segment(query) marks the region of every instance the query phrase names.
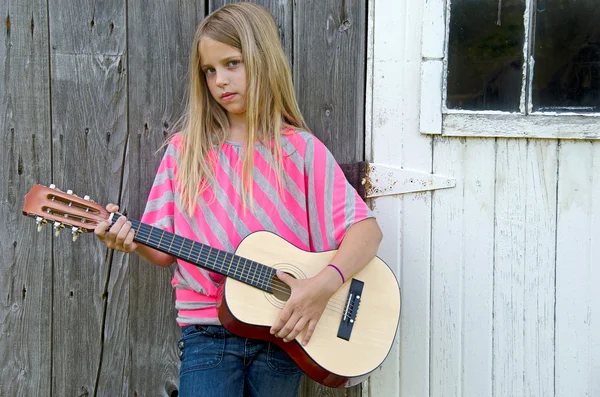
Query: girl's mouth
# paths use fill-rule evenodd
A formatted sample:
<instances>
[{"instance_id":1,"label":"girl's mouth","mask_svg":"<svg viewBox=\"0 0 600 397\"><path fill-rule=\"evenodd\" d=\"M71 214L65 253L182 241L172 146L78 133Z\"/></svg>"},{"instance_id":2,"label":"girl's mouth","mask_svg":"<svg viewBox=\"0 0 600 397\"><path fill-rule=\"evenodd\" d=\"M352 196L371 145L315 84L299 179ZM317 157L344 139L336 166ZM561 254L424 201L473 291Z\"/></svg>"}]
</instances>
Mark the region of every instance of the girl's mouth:
<instances>
[{"instance_id":1,"label":"girl's mouth","mask_svg":"<svg viewBox=\"0 0 600 397\"><path fill-rule=\"evenodd\" d=\"M223 93L225 94L221 95L221 99L225 102L229 102L237 95L234 93Z\"/></svg>"}]
</instances>

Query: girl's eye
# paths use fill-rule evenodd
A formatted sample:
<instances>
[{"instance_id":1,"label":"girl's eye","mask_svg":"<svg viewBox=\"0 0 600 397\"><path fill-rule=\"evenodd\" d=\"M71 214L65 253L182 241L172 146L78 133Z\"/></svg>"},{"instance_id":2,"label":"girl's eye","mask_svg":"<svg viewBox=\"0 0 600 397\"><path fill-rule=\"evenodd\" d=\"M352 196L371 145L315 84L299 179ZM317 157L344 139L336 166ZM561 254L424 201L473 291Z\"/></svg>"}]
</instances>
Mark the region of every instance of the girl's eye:
<instances>
[{"instance_id":1,"label":"girl's eye","mask_svg":"<svg viewBox=\"0 0 600 397\"><path fill-rule=\"evenodd\" d=\"M237 60L231 60L233 61L229 61L227 65L230 67L234 67L238 65L240 62Z\"/></svg>"},{"instance_id":2,"label":"girl's eye","mask_svg":"<svg viewBox=\"0 0 600 397\"><path fill-rule=\"evenodd\" d=\"M208 75L211 74L215 73L215 69L213 68L208 68L203 72Z\"/></svg>"}]
</instances>

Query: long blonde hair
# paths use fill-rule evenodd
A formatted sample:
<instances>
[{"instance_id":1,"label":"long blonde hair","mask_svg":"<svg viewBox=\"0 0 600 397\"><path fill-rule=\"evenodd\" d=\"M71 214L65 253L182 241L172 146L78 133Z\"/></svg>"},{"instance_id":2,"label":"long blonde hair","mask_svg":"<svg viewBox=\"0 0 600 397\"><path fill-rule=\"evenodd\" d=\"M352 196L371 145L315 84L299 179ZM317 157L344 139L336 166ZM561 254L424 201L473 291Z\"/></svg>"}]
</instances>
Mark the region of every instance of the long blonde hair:
<instances>
[{"instance_id":1,"label":"long blonde hair","mask_svg":"<svg viewBox=\"0 0 600 397\"><path fill-rule=\"evenodd\" d=\"M207 37L240 50L245 64L247 86L246 97L247 140L242 169L242 200L245 209L247 204L246 194L252 198L252 171L254 163L254 145L256 141L269 146L273 155L270 160L276 172L281 176L282 145L281 132L284 125L307 130L296 99L289 65L278 36L278 29L270 12L261 6L251 3L237 3L224 6L205 18L197 28L192 46L189 67L189 79L187 109L177 125L184 138L183 152L179 164L178 181L182 191L180 204L191 216L199 196L214 179L213 165L208 156L210 151L216 147L220 148L227 138L229 123L226 111L216 102L209 92L201 65L199 45L201 39Z\"/></svg>"}]
</instances>

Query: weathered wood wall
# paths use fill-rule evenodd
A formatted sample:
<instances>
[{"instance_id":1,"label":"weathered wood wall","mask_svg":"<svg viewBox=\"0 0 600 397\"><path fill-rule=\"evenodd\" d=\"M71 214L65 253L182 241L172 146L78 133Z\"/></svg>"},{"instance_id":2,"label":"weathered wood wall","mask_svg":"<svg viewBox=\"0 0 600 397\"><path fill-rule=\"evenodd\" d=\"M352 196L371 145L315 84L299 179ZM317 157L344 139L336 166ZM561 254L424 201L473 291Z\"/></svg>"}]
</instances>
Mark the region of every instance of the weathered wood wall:
<instances>
[{"instance_id":1,"label":"weathered wood wall","mask_svg":"<svg viewBox=\"0 0 600 397\"><path fill-rule=\"evenodd\" d=\"M139 218L161 154L155 154L170 126L181 112L189 49L196 26L207 13L230 1L184 0L170 6L159 0L110 0L102 2L55 0L2 0L0 14L5 22L0 31L0 127L3 139L1 163L0 212L5 225L0 231L1 260L0 269L0 396L72 396L98 395L115 396L177 396L178 360L175 343L179 335L174 312L169 270L159 269L131 255L109 252L90 235L73 244L67 233L55 239L49 227L36 234L35 222L20 215L23 197L34 183L57 185L81 195L88 194L98 203L116 202L131 216ZM327 144L341 164L364 159L364 91L366 32L366 1L331 0L316 2L285 0L257 1L271 9L278 23L284 46L292 64L298 97L309 126ZM326 389L307 380L302 385L301 396L360 396L360 387L348 390Z\"/></svg>"}]
</instances>

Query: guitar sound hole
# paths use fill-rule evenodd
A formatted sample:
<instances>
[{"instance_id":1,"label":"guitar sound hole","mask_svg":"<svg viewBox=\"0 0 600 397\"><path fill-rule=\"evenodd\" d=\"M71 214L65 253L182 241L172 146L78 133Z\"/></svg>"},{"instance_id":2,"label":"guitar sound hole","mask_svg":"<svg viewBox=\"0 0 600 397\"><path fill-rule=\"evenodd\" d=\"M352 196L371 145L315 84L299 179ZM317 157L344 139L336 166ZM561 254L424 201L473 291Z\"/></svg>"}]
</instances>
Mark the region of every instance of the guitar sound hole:
<instances>
[{"instance_id":1,"label":"guitar sound hole","mask_svg":"<svg viewBox=\"0 0 600 397\"><path fill-rule=\"evenodd\" d=\"M282 301L287 301L291 294L291 290L289 286L282 281L276 276L272 280L273 291L273 295L278 299ZM287 273L289 275L296 278L294 275Z\"/></svg>"}]
</instances>

